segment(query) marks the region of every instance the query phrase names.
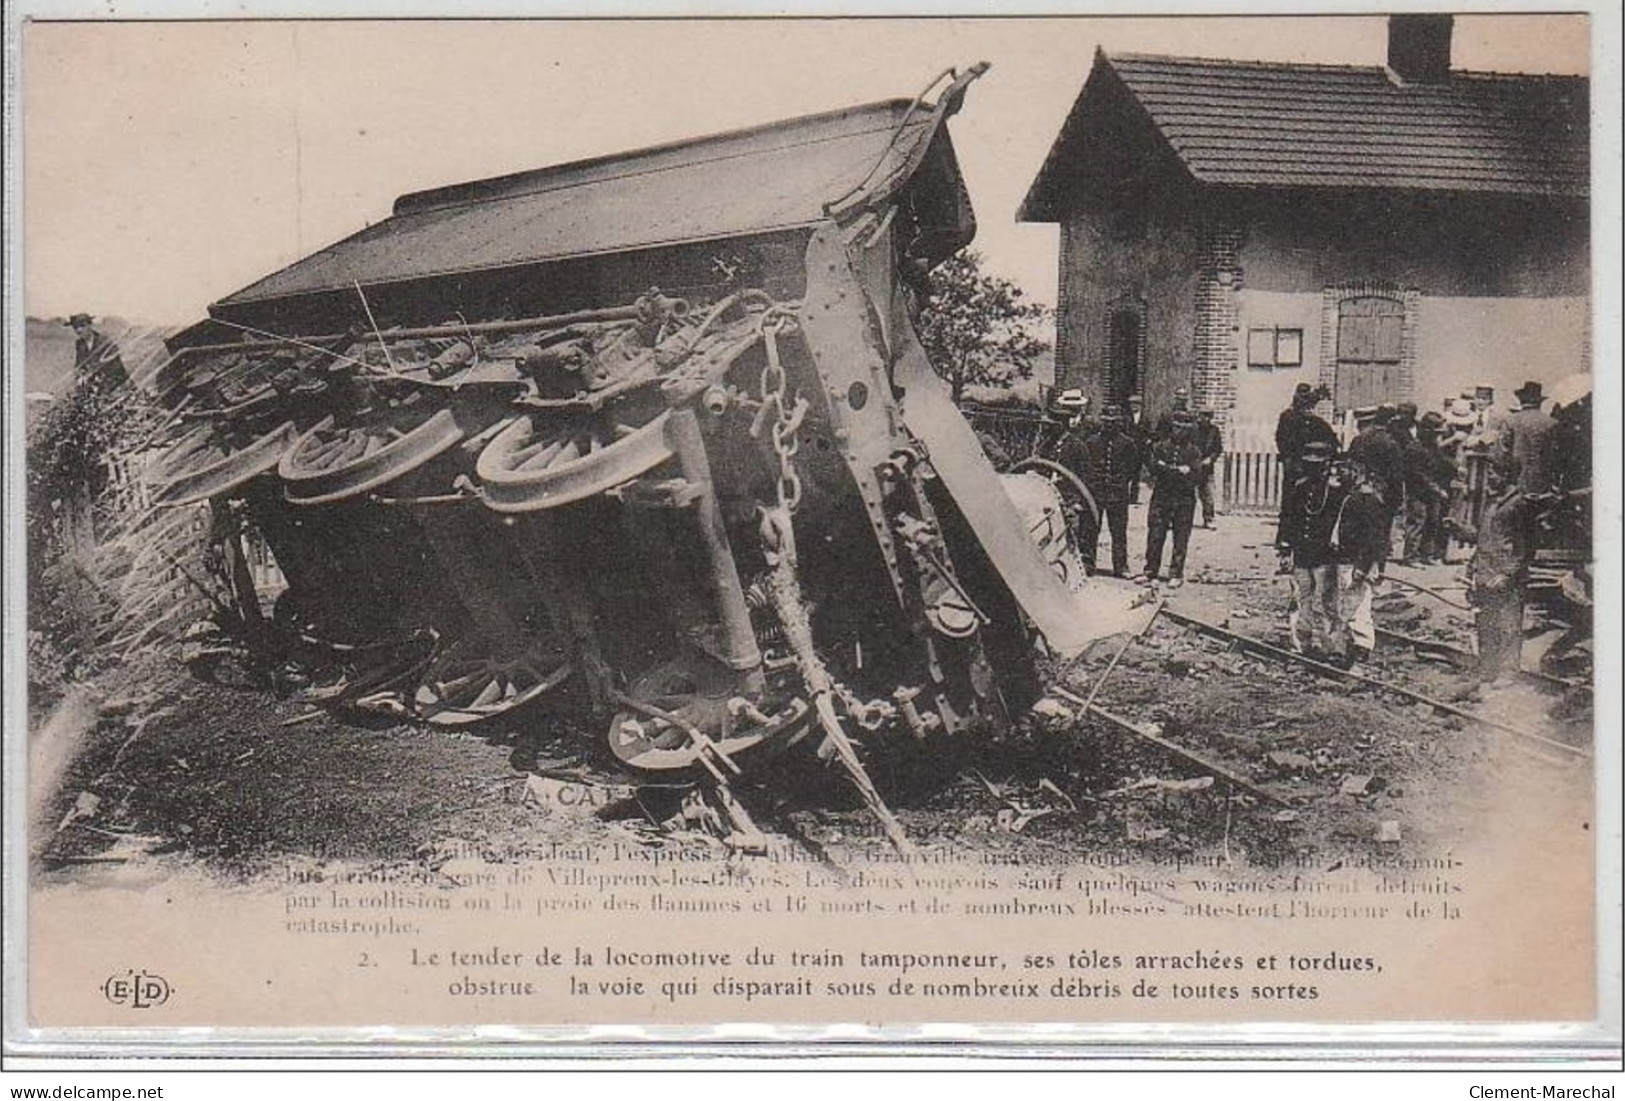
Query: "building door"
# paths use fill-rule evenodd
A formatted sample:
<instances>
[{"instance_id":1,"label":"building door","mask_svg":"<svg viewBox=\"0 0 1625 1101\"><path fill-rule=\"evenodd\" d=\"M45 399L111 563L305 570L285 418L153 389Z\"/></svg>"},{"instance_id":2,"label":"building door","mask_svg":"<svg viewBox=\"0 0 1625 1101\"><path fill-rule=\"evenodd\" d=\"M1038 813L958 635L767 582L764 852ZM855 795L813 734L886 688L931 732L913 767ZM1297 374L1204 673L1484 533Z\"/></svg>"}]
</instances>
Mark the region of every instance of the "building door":
<instances>
[{"instance_id":1,"label":"building door","mask_svg":"<svg viewBox=\"0 0 1625 1101\"><path fill-rule=\"evenodd\" d=\"M1143 318L1140 310L1132 307L1114 309L1110 315L1108 326L1108 397L1113 403L1124 404L1131 395L1140 393L1145 341Z\"/></svg>"},{"instance_id":2,"label":"building door","mask_svg":"<svg viewBox=\"0 0 1625 1101\"><path fill-rule=\"evenodd\" d=\"M1344 410L1402 400L1401 368L1404 304L1397 299L1378 296L1347 298L1340 304L1338 317L1335 404L1338 409Z\"/></svg>"}]
</instances>

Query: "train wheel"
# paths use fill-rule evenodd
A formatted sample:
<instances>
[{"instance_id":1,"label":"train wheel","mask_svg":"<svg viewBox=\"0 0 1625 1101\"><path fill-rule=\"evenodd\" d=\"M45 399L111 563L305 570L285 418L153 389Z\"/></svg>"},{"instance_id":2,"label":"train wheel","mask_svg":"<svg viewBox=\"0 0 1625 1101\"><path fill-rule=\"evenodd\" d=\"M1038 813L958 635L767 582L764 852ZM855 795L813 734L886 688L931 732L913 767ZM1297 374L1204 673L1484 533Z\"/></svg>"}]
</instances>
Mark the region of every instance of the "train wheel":
<instances>
[{"instance_id":1,"label":"train wheel","mask_svg":"<svg viewBox=\"0 0 1625 1101\"><path fill-rule=\"evenodd\" d=\"M778 714L767 716L768 721L730 714L731 685L725 680L711 680L695 673L689 663L678 659L658 667L634 684L608 729L608 741L612 754L630 767L652 771L685 770L697 764L702 750L692 733L697 731L729 759L768 743L786 744L808 728L811 712L805 703L797 698Z\"/></svg>"},{"instance_id":2,"label":"train wheel","mask_svg":"<svg viewBox=\"0 0 1625 1101\"><path fill-rule=\"evenodd\" d=\"M452 644L431 664L419 684L413 701L420 716L435 725L460 726L487 721L534 701L563 682L573 669L566 650L551 639L537 641L528 649L515 655L495 656L483 641L471 639Z\"/></svg>"},{"instance_id":3,"label":"train wheel","mask_svg":"<svg viewBox=\"0 0 1625 1101\"><path fill-rule=\"evenodd\" d=\"M397 415L362 424L339 426L331 415L299 437L277 466L289 501L300 504L324 504L360 496L420 467L464 439L465 433L451 410L444 408L429 415L403 410L391 412Z\"/></svg>"},{"instance_id":4,"label":"train wheel","mask_svg":"<svg viewBox=\"0 0 1625 1101\"><path fill-rule=\"evenodd\" d=\"M277 467L298 434L292 422L287 422L242 446L235 446L228 435L211 429L187 433L156 462L154 473L161 482L152 495L155 503L170 506L188 505L228 493L255 477Z\"/></svg>"},{"instance_id":5,"label":"train wheel","mask_svg":"<svg viewBox=\"0 0 1625 1101\"><path fill-rule=\"evenodd\" d=\"M477 460L477 475L485 491L485 504L498 511L508 513L544 510L584 499L636 478L673 457L665 435L668 416L663 407L622 403L609 408L564 419L543 421L533 416L521 417L489 442Z\"/></svg>"}]
</instances>

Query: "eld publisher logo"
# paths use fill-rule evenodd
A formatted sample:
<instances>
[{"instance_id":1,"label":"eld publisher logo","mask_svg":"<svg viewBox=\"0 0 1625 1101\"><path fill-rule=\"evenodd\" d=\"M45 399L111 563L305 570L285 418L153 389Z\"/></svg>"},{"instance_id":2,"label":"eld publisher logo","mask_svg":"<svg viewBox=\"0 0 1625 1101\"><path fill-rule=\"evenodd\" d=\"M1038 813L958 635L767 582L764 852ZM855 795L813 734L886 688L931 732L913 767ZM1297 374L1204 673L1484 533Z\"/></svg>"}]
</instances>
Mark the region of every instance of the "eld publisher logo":
<instances>
[{"instance_id":1,"label":"eld publisher logo","mask_svg":"<svg viewBox=\"0 0 1625 1101\"><path fill-rule=\"evenodd\" d=\"M133 1009L147 1009L162 1005L168 1000L172 991L169 983L163 977L144 971L130 970L110 976L101 987L105 998L112 1004Z\"/></svg>"}]
</instances>

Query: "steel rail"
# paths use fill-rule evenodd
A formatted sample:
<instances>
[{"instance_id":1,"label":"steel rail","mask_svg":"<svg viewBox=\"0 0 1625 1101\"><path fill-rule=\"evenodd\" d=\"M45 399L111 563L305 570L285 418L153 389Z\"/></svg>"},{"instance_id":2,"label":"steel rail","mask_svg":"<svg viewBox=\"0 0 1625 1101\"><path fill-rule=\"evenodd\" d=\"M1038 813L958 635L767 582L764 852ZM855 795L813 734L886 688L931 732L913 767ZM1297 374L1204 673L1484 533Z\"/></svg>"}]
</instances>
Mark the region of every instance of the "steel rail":
<instances>
[{"instance_id":1,"label":"steel rail","mask_svg":"<svg viewBox=\"0 0 1625 1101\"><path fill-rule=\"evenodd\" d=\"M1442 641L1414 636L1384 628L1378 627L1376 633L1379 639L1387 638L1416 650L1437 653L1447 657L1459 667L1468 668L1476 665L1478 658L1469 651ZM1538 684L1570 690L1593 692L1593 686L1582 681L1572 680L1537 670L1520 668L1517 674Z\"/></svg>"},{"instance_id":2,"label":"steel rail","mask_svg":"<svg viewBox=\"0 0 1625 1101\"><path fill-rule=\"evenodd\" d=\"M1096 704L1090 703L1063 687L1055 687L1052 692L1082 707L1086 714L1097 716L1123 732L1151 743L1195 765L1201 770L1266 801L1282 806L1292 806L1290 801L1261 787L1235 772L1204 756L1185 748L1162 736L1142 729L1130 720Z\"/></svg>"},{"instance_id":3,"label":"steel rail","mask_svg":"<svg viewBox=\"0 0 1625 1101\"><path fill-rule=\"evenodd\" d=\"M1383 691L1390 692L1499 732L1537 743L1579 758L1592 759L1592 750L1552 739L1433 698L1404 686L1333 666L1253 638L1238 634L1202 620L1165 609L1162 613L1164 618L1196 631L1231 642L1260 655L1300 665L1330 679L1350 681Z\"/></svg>"}]
</instances>

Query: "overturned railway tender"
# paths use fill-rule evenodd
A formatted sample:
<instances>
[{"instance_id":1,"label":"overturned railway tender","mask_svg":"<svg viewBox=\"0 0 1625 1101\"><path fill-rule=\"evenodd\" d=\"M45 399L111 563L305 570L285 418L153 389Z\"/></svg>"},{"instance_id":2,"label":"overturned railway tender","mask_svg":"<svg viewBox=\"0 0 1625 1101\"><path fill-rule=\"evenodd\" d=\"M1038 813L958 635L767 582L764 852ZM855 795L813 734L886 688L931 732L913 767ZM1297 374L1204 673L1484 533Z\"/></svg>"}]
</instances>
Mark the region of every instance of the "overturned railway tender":
<instances>
[{"instance_id":1,"label":"overturned railway tender","mask_svg":"<svg viewBox=\"0 0 1625 1101\"><path fill-rule=\"evenodd\" d=\"M1059 496L1039 475L1016 475L1021 492L1009 494L929 367L913 327L927 272L970 241L975 225L946 125L981 66L954 77L935 102L894 100L611 157L403 196L389 218L225 298L175 342L159 382L174 441L153 472L161 505L211 503L227 557L241 564L240 532L258 532L287 582L269 609L249 583L237 585L246 630L264 646L313 670L306 696L345 705L388 699L432 723L477 722L533 703L590 713L621 762L645 770L703 768L724 777L753 746L808 740L866 787L856 743L881 731L925 740L1004 721L1036 697L1035 634L1060 654L1135 624L1122 596L1081 587Z\"/></svg>"}]
</instances>

